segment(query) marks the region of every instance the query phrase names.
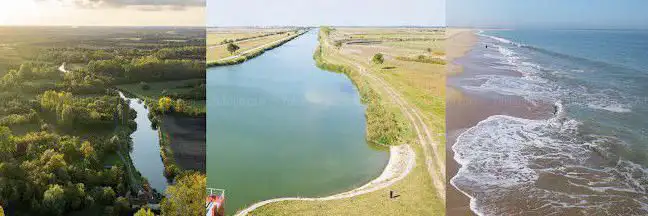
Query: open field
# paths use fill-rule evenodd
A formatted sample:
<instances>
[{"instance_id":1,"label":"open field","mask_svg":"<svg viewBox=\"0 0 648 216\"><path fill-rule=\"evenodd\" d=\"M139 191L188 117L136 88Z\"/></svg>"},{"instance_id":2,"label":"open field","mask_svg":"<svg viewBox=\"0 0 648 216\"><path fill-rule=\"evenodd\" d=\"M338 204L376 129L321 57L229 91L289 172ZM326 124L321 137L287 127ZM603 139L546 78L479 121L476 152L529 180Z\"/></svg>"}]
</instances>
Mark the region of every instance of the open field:
<instances>
[{"instance_id":1,"label":"open field","mask_svg":"<svg viewBox=\"0 0 648 216\"><path fill-rule=\"evenodd\" d=\"M253 215L431 215L445 215L445 142L443 134L445 133L445 55L442 44L445 40L445 28L321 28L320 48L315 55L319 66L332 70L345 73L357 86L367 107L367 129L369 134L373 128L372 119L380 118L371 109L381 109L394 114L397 124L403 127L396 140L403 145L410 145L416 154L416 164L412 171L403 179L376 191L348 198L323 201L292 200L276 202L261 206L252 212ZM372 63L372 57L378 53L383 53L384 59L382 64ZM388 198L391 190L401 196L395 199ZM377 94L377 97L366 97ZM377 104L370 100L377 100Z\"/></svg>"},{"instance_id":2,"label":"open field","mask_svg":"<svg viewBox=\"0 0 648 216\"><path fill-rule=\"evenodd\" d=\"M303 33L303 29L297 28L216 28L208 30L207 38L207 61L209 66L237 64L259 55L266 50L271 49L284 43ZM227 50L229 44L233 44L239 47L236 51L232 52Z\"/></svg>"},{"instance_id":3,"label":"open field","mask_svg":"<svg viewBox=\"0 0 648 216\"><path fill-rule=\"evenodd\" d=\"M242 27L229 27L225 28L207 28L207 45L209 46L222 45L225 40L239 41L243 40L252 39L289 31L295 31L291 28L258 28L248 27L250 28Z\"/></svg>"}]
</instances>

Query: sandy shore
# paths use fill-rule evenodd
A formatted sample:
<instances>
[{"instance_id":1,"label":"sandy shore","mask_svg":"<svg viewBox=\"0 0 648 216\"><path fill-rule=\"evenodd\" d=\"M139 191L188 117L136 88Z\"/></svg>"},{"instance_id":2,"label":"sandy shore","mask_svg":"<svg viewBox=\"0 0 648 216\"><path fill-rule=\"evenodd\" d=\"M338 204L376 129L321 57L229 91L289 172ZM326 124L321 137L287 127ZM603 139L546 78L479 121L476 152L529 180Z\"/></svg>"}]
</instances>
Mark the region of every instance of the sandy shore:
<instances>
[{"instance_id":1,"label":"sandy shore","mask_svg":"<svg viewBox=\"0 0 648 216\"><path fill-rule=\"evenodd\" d=\"M446 139L448 144L446 150L447 157L446 162L447 181L446 188L446 215L454 216L463 215L475 215L470 209L470 198L464 194L451 184L451 180L456 174L460 166L454 159L454 152L451 148L455 143L457 137L464 131L490 116L499 114L526 118L529 119L540 119L548 117L547 115L552 113L553 106L550 104L532 104L523 98L516 96L510 96L488 93L470 93L464 92L452 87L449 81L447 86L448 90L446 101ZM473 61L482 61L473 59L469 56L470 51L479 40L472 31L462 31L457 33L448 40L448 55L454 60L452 65L453 71L449 71L449 80L460 79L465 76L473 76L476 74L487 74L492 71L474 66L464 68L459 62L466 63ZM522 76L516 72L499 70L498 74L511 72L510 76Z\"/></svg>"},{"instance_id":2,"label":"sandy shore","mask_svg":"<svg viewBox=\"0 0 648 216\"><path fill-rule=\"evenodd\" d=\"M264 205L276 202L287 201L293 201L297 200L304 201L323 201L340 199L344 199L368 193L385 188L401 180L407 176L415 166L416 156L414 151L408 144L402 144L402 145L390 147L390 158L388 163L380 176L366 184L358 188L352 190L329 196L316 198L288 197L267 200L256 203L238 212L236 215L246 215L258 208Z\"/></svg>"},{"instance_id":3,"label":"sandy shore","mask_svg":"<svg viewBox=\"0 0 648 216\"><path fill-rule=\"evenodd\" d=\"M463 98L462 93L447 85L446 102L446 175L446 215L472 215L469 206L469 198L464 195L450 184L450 180L456 173L458 169L458 164L453 160L454 153L451 148L455 141L456 133L451 126L448 116L451 108L454 108L454 104L450 102ZM446 59L452 63L447 65L448 77L458 73L463 69L460 65L454 63L454 60L463 56L471 50L478 40L473 30L467 29L448 29L446 33L448 38L446 42ZM465 113L461 111L457 113Z\"/></svg>"}]
</instances>

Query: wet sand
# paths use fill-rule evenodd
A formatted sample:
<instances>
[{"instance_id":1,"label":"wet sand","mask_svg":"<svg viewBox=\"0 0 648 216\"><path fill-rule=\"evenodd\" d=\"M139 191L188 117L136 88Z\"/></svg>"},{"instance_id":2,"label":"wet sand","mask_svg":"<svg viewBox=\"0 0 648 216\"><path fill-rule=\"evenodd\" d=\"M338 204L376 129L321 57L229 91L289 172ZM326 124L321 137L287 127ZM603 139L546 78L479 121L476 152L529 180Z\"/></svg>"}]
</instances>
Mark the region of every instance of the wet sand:
<instances>
[{"instance_id":1,"label":"wet sand","mask_svg":"<svg viewBox=\"0 0 648 216\"><path fill-rule=\"evenodd\" d=\"M452 84L466 77L492 73L484 66L491 63L479 62L474 62L471 55L471 47L476 46L478 40L472 31L467 31L450 38L447 45L449 58L453 63L449 70L448 83L448 93L446 97L446 140L448 144L446 148L446 171L447 175L446 184L446 216L476 215L470 209L470 199L449 182L459 170L459 165L454 159L454 152L452 148L458 136L464 131L492 115L506 115L531 119L543 119L552 115L554 107L550 104L533 104L517 96L508 96L491 93L470 93L459 90ZM512 76L519 76L518 72L512 71L497 70L499 74L505 73Z\"/></svg>"},{"instance_id":2,"label":"wet sand","mask_svg":"<svg viewBox=\"0 0 648 216\"><path fill-rule=\"evenodd\" d=\"M163 129L168 133L171 138L171 147L177 164L184 170L196 170L204 173L206 169L206 117L191 117L171 115L165 115Z\"/></svg>"}]
</instances>

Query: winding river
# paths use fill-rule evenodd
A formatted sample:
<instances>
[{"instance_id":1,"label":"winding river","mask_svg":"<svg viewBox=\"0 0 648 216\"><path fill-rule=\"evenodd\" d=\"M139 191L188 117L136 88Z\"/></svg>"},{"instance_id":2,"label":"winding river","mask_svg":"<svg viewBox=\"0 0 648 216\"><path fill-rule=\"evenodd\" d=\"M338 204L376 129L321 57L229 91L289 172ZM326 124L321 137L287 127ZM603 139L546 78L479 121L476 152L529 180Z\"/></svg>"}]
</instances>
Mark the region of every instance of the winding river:
<instances>
[{"instance_id":1,"label":"winding river","mask_svg":"<svg viewBox=\"0 0 648 216\"><path fill-rule=\"evenodd\" d=\"M365 123L364 108L356 88L346 76L322 70L316 67L312 55L318 44L317 31L311 31L281 46L242 64L230 66L209 68L207 74L207 106L208 110L207 135L207 163L208 187L226 189L226 210L229 215L258 201L285 196L314 197L330 195L358 187L370 181L382 172L389 159L388 152L372 148L365 140Z\"/></svg>"},{"instance_id":2,"label":"winding river","mask_svg":"<svg viewBox=\"0 0 648 216\"><path fill-rule=\"evenodd\" d=\"M151 123L147 116L149 112L144 103L136 98L130 98L121 92L119 92L120 97L129 101L129 106L137 112L136 120L137 126L136 131L131 134L133 145L133 149L130 155L135 167L148 181L151 186L162 194L165 190L167 185L166 177L163 175L164 171L164 166L160 154L160 149L158 132L151 127Z\"/></svg>"}]
</instances>

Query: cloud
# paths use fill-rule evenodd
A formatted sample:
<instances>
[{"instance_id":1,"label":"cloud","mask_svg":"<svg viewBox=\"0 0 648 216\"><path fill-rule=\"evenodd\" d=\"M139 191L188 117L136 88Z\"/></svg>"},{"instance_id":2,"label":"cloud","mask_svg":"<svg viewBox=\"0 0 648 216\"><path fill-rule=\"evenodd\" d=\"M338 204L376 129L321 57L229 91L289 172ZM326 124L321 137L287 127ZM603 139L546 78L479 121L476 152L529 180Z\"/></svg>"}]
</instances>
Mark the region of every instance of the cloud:
<instances>
[{"instance_id":1,"label":"cloud","mask_svg":"<svg viewBox=\"0 0 648 216\"><path fill-rule=\"evenodd\" d=\"M136 8L140 10L152 11L165 10L184 10L184 8L189 6L202 7L206 6L205 0L53 0L56 1L66 3L70 3L83 8L103 8L110 7L114 8L119 7L132 7ZM48 1L46 0L37 0L40 1Z\"/></svg>"}]
</instances>

